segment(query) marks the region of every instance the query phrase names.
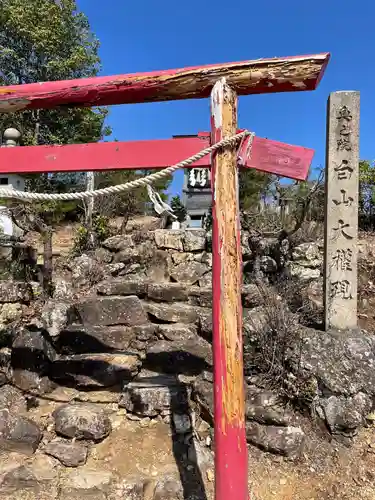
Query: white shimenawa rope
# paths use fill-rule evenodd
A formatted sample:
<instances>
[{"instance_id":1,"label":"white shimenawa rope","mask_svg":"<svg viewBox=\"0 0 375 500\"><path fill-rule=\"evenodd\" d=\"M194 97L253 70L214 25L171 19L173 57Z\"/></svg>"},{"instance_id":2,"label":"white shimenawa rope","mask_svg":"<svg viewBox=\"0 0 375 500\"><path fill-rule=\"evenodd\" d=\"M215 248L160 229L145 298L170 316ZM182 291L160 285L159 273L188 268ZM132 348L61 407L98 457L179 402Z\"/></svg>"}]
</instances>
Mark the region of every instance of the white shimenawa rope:
<instances>
[{"instance_id":1,"label":"white shimenawa rope","mask_svg":"<svg viewBox=\"0 0 375 500\"><path fill-rule=\"evenodd\" d=\"M255 133L246 130L229 138L224 139L188 158L174 165L157 172L133 181L92 191L88 191L68 193L58 193L54 194L42 193L33 193L21 191L13 189L5 188L0 189L0 198L15 199L29 201L67 201L89 199L107 195L120 193L128 190L153 184L154 182L171 175L176 171L180 169L188 166L220 148L233 145L240 141L243 141L246 137L250 136L250 142L247 149L250 150Z\"/></svg>"}]
</instances>

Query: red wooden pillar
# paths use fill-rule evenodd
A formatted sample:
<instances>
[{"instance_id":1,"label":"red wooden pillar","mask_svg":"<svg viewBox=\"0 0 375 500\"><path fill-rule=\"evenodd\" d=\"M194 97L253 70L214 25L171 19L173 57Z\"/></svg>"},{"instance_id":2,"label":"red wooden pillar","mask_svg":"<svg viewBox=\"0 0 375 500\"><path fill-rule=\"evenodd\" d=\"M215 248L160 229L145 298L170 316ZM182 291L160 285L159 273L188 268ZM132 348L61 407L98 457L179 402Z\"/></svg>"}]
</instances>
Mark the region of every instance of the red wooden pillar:
<instances>
[{"instance_id":1,"label":"red wooden pillar","mask_svg":"<svg viewBox=\"0 0 375 500\"><path fill-rule=\"evenodd\" d=\"M242 275L238 194L237 144L220 150L214 154L212 160L213 228L213 328L214 386L215 476L215 500L248 500L247 476L247 449L245 427L245 403L243 369L242 324L241 289ZM211 98L212 144L235 134L237 127L237 96L223 78L216 83L212 91Z\"/></svg>"}]
</instances>

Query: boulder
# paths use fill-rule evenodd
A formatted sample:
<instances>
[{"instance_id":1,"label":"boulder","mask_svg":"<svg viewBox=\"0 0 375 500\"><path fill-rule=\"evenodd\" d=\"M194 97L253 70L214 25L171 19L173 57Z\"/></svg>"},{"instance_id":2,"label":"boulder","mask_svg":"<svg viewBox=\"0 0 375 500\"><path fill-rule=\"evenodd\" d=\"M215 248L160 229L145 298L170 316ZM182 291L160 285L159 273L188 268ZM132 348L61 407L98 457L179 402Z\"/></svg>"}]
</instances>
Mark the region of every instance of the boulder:
<instances>
[{"instance_id":1,"label":"boulder","mask_svg":"<svg viewBox=\"0 0 375 500\"><path fill-rule=\"evenodd\" d=\"M148 370L142 370L136 379L124 386L123 392L119 402L119 406L125 408L128 412L136 414L143 417L155 417L160 414L164 415L169 412L179 412L186 409L188 405L189 391L187 387L178 380L176 376L170 375L162 374Z\"/></svg>"},{"instance_id":2,"label":"boulder","mask_svg":"<svg viewBox=\"0 0 375 500\"><path fill-rule=\"evenodd\" d=\"M137 353L93 353L68 356L62 356L52 364L50 371L50 377L54 380L83 387L110 387L122 382L131 380L138 372L141 365L141 359Z\"/></svg>"},{"instance_id":3,"label":"boulder","mask_svg":"<svg viewBox=\"0 0 375 500\"><path fill-rule=\"evenodd\" d=\"M209 308L212 307L212 288L210 287L205 288L198 286L194 286L189 288L189 303L201 307L205 307Z\"/></svg>"},{"instance_id":4,"label":"boulder","mask_svg":"<svg viewBox=\"0 0 375 500\"><path fill-rule=\"evenodd\" d=\"M314 242L306 242L308 243L303 243L297 246L293 249L292 256L293 261L297 262L300 266L312 268L317 268L321 266L323 261L323 254L320 248L318 243Z\"/></svg>"},{"instance_id":5,"label":"boulder","mask_svg":"<svg viewBox=\"0 0 375 500\"><path fill-rule=\"evenodd\" d=\"M196 308L198 329L199 334L204 338L210 342L212 338L212 310L208 308Z\"/></svg>"},{"instance_id":6,"label":"boulder","mask_svg":"<svg viewBox=\"0 0 375 500\"><path fill-rule=\"evenodd\" d=\"M14 321L21 319L22 315L22 305L19 303L5 303L7 304L2 304L0 308L0 325L5 325Z\"/></svg>"},{"instance_id":7,"label":"boulder","mask_svg":"<svg viewBox=\"0 0 375 500\"><path fill-rule=\"evenodd\" d=\"M12 415L8 409L0 409L0 449L29 455L33 454L37 449L42 438L42 433L39 427L32 421L22 416L16 415Z\"/></svg>"},{"instance_id":8,"label":"boulder","mask_svg":"<svg viewBox=\"0 0 375 500\"><path fill-rule=\"evenodd\" d=\"M32 289L28 283L16 281L0 281L0 303L10 303L25 302L29 302L33 299Z\"/></svg>"},{"instance_id":9,"label":"boulder","mask_svg":"<svg viewBox=\"0 0 375 500\"><path fill-rule=\"evenodd\" d=\"M53 457L60 461L64 466L69 467L77 467L85 464L87 460L88 451L86 447L76 442L64 441L59 439L55 439L47 444L44 449L44 453Z\"/></svg>"},{"instance_id":10,"label":"boulder","mask_svg":"<svg viewBox=\"0 0 375 500\"><path fill-rule=\"evenodd\" d=\"M27 404L26 400L21 391L14 387L9 385L5 385L0 388L0 410L8 409L11 415L19 415L27 412Z\"/></svg>"},{"instance_id":11,"label":"boulder","mask_svg":"<svg viewBox=\"0 0 375 500\"><path fill-rule=\"evenodd\" d=\"M292 262L288 262L285 268L286 275L291 278L296 278L302 281L308 281L320 278L320 269L301 266L299 262L294 262L290 261Z\"/></svg>"},{"instance_id":12,"label":"boulder","mask_svg":"<svg viewBox=\"0 0 375 500\"><path fill-rule=\"evenodd\" d=\"M104 248L97 248L94 253L95 260L100 263L103 264L107 264L111 263L113 258L113 254L108 250Z\"/></svg>"},{"instance_id":13,"label":"boulder","mask_svg":"<svg viewBox=\"0 0 375 500\"><path fill-rule=\"evenodd\" d=\"M100 469L85 467L81 469L71 469L66 472L60 482L60 491L59 500L108 500L107 494L114 479L112 472L102 469ZM119 497L123 500L128 500L127 498Z\"/></svg>"},{"instance_id":14,"label":"boulder","mask_svg":"<svg viewBox=\"0 0 375 500\"><path fill-rule=\"evenodd\" d=\"M177 302L172 304L167 304L159 303L161 304L151 303L143 303L144 308L148 314L155 318L160 322L171 323L195 323L197 319L197 308L186 304Z\"/></svg>"},{"instance_id":15,"label":"boulder","mask_svg":"<svg viewBox=\"0 0 375 500\"><path fill-rule=\"evenodd\" d=\"M137 296L112 296L108 297L99 297L84 299L75 305L75 315L79 323L86 325L98 325L102 326L117 325L121 324L127 326L133 326L145 324L148 320L144 309L140 300Z\"/></svg>"},{"instance_id":16,"label":"boulder","mask_svg":"<svg viewBox=\"0 0 375 500\"><path fill-rule=\"evenodd\" d=\"M248 285L243 285L242 290L242 302L244 307L247 308L251 308L256 307L262 304L263 304L263 299L259 289L257 285L253 284L246 284Z\"/></svg>"},{"instance_id":17,"label":"boulder","mask_svg":"<svg viewBox=\"0 0 375 500\"><path fill-rule=\"evenodd\" d=\"M132 264L141 264L146 262L151 256L153 252L152 247L146 243L142 243L138 245L133 247L126 247L114 255L113 263L123 263L127 265Z\"/></svg>"},{"instance_id":18,"label":"boulder","mask_svg":"<svg viewBox=\"0 0 375 500\"><path fill-rule=\"evenodd\" d=\"M158 325L158 332L160 336L169 341L182 340L192 339L196 338L197 334L197 326L194 324L173 323L175 324Z\"/></svg>"},{"instance_id":19,"label":"boulder","mask_svg":"<svg viewBox=\"0 0 375 500\"><path fill-rule=\"evenodd\" d=\"M88 404L67 404L56 409L53 413L53 417L55 421L55 430L57 434L70 439L100 441L107 437L112 431L111 421L104 411L97 408L96 406Z\"/></svg>"},{"instance_id":20,"label":"boulder","mask_svg":"<svg viewBox=\"0 0 375 500\"><path fill-rule=\"evenodd\" d=\"M293 414L285 408L279 396L275 393L270 391L247 388L246 407L246 416L247 420L253 420L261 424L281 426L289 426L293 421Z\"/></svg>"},{"instance_id":21,"label":"boulder","mask_svg":"<svg viewBox=\"0 0 375 500\"><path fill-rule=\"evenodd\" d=\"M179 283L183 283L187 285L193 285L198 282L200 278L204 275L210 270L207 265L199 262L194 261L190 261L179 265L172 268L171 272L171 276L173 280Z\"/></svg>"},{"instance_id":22,"label":"boulder","mask_svg":"<svg viewBox=\"0 0 375 500\"><path fill-rule=\"evenodd\" d=\"M33 329L21 328L15 336L12 346L11 361L13 369L22 369L32 371L41 375L47 373L50 365L56 358L57 356L56 352L47 334L44 332L37 329Z\"/></svg>"},{"instance_id":23,"label":"boulder","mask_svg":"<svg viewBox=\"0 0 375 500\"><path fill-rule=\"evenodd\" d=\"M53 299L62 301L66 301L72 299L74 294L73 287L71 281L68 281L60 277L55 280L53 286Z\"/></svg>"},{"instance_id":24,"label":"boulder","mask_svg":"<svg viewBox=\"0 0 375 500\"><path fill-rule=\"evenodd\" d=\"M213 426L214 416L213 386L213 380L211 372L204 372L196 378L193 385L193 398L198 404L200 408L200 415L208 422Z\"/></svg>"},{"instance_id":25,"label":"boulder","mask_svg":"<svg viewBox=\"0 0 375 500\"><path fill-rule=\"evenodd\" d=\"M69 319L69 312L71 308L71 303L64 301L51 299L45 303L42 310L42 321L45 328L47 330L51 337L57 337L63 329L67 326Z\"/></svg>"},{"instance_id":26,"label":"boulder","mask_svg":"<svg viewBox=\"0 0 375 500\"><path fill-rule=\"evenodd\" d=\"M166 373L175 373L196 374L200 373L204 370L209 370L212 365L212 349L210 344L200 337L172 342L164 340L160 340L153 344L146 352L146 362L148 366Z\"/></svg>"},{"instance_id":27,"label":"boulder","mask_svg":"<svg viewBox=\"0 0 375 500\"><path fill-rule=\"evenodd\" d=\"M11 373L10 380L13 385L21 390L25 392L30 393L41 396L49 393L53 391L56 385L50 380L48 376L44 375L40 375L39 373L25 369L13 369Z\"/></svg>"},{"instance_id":28,"label":"boulder","mask_svg":"<svg viewBox=\"0 0 375 500\"><path fill-rule=\"evenodd\" d=\"M103 243L103 247L109 250L114 251L120 251L125 249L134 247L134 244L133 239L131 235L117 235L112 237L111 237L104 241Z\"/></svg>"},{"instance_id":29,"label":"boulder","mask_svg":"<svg viewBox=\"0 0 375 500\"><path fill-rule=\"evenodd\" d=\"M331 396L326 399L321 400L319 404L324 413L324 416L330 430L334 434L341 434L347 437L353 437L357 432L358 428L365 423L365 418L372 408L373 404L372 399L367 395L363 393L357 393L354 397L350 398Z\"/></svg>"},{"instance_id":30,"label":"boulder","mask_svg":"<svg viewBox=\"0 0 375 500\"><path fill-rule=\"evenodd\" d=\"M57 344L59 351L64 354L72 354L99 353L115 351L126 351L131 345L134 340L146 341L151 339L156 331L158 325L148 324L129 327L121 325L113 326L96 326L88 325L86 326L74 324L63 330L58 339Z\"/></svg>"},{"instance_id":31,"label":"boulder","mask_svg":"<svg viewBox=\"0 0 375 500\"><path fill-rule=\"evenodd\" d=\"M178 230L167 230L159 229L154 232L154 236L156 245L159 249L170 249L180 251L184 251L183 243L184 235L184 231Z\"/></svg>"},{"instance_id":32,"label":"boulder","mask_svg":"<svg viewBox=\"0 0 375 500\"><path fill-rule=\"evenodd\" d=\"M210 272L200 278L198 282L199 286L203 288L212 288L212 273Z\"/></svg>"},{"instance_id":33,"label":"boulder","mask_svg":"<svg viewBox=\"0 0 375 500\"><path fill-rule=\"evenodd\" d=\"M206 234L205 230L186 230L183 235L182 241L183 247L184 252L194 252L201 251L206 249Z\"/></svg>"},{"instance_id":34,"label":"boulder","mask_svg":"<svg viewBox=\"0 0 375 500\"><path fill-rule=\"evenodd\" d=\"M99 295L103 295L108 296L114 295L123 296L121 295L128 296L135 295L139 297L145 296L147 292L147 283L144 279L140 278L118 277L117 278L108 280L99 284L97 287L97 291Z\"/></svg>"},{"instance_id":35,"label":"boulder","mask_svg":"<svg viewBox=\"0 0 375 500\"><path fill-rule=\"evenodd\" d=\"M185 286L178 283L150 283L147 288L147 295L149 299L159 302L166 302L187 301L188 297L188 292Z\"/></svg>"},{"instance_id":36,"label":"boulder","mask_svg":"<svg viewBox=\"0 0 375 500\"><path fill-rule=\"evenodd\" d=\"M268 452L285 456L291 459L297 459L303 454L305 442L305 435L300 427L286 426L288 427L268 426L264 426L254 422L247 422L246 427L246 434L248 442Z\"/></svg>"},{"instance_id":37,"label":"boulder","mask_svg":"<svg viewBox=\"0 0 375 500\"><path fill-rule=\"evenodd\" d=\"M171 260L169 255L166 251L158 250L153 252L150 258L146 260L145 267L145 273L147 278L152 282L158 283L165 282L170 282L170 277L169 272L171 265Z\"/></svg>"},{"instance_id":38,"label":"boulder","mask_svg":"<svg viewBox=\"0 0 375 500\"><path fill-rule=\"evenodd\" d=\"M93 258L85 254L75 258L70 262L69 266L72 272L72 281L75 287L88 286L97 283L103 279L104 275L104 271L102 266Z\"/></svg>"}]
</instances>

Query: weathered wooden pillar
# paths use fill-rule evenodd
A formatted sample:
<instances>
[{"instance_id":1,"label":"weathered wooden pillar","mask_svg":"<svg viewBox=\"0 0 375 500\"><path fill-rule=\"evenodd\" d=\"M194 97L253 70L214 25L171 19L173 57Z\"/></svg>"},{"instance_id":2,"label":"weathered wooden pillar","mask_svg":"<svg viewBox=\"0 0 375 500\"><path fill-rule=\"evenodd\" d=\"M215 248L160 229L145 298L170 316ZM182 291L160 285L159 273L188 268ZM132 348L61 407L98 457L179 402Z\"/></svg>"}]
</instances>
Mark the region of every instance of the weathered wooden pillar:
<instances>
[{"instance_id":1,"label":"weathered wooden pillar","mask_svg":"<svg viewBox=\"0 0 375 500\"><path fill-rule=\"evenodd\" d=\"M242 328L241 287L242 275L238 192L237 144L218 151L212 156L213 234L213 346L214 368L214 419L215 441L215 500L247 500L247 449L245 427ZM211 96L212 144L224 138L235 135L237 127L237 96L224 78L214 85Z\"/></svg>"},{"instance_id":2,"label":"weathered wooden pillar","mask_svg":"<svg viewBox=\"0 0 375 500\"><path fill-rule=\"evenodd\" d=\"M331 93L328 102L326 166L325 247L324 275L325 329L333 328L342 329L353 328L357 327L357 255L358 233L358 192L359 170L359 109L360 99L359 92L349 91Z\"/></svg>"}]
</instances>

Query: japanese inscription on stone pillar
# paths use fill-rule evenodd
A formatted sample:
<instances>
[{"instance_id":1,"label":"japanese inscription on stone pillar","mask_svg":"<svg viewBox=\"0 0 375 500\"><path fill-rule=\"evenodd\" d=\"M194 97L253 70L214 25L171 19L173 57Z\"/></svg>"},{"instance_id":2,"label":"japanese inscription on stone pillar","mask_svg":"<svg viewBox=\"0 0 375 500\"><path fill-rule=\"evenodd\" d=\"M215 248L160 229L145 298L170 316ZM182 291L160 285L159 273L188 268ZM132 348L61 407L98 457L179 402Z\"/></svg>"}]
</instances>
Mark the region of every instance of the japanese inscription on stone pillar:
<instances>
[{"instance_id":1,"label":"japanese inscription on stone pillar","mask_svg":"<svg viewBox=\"0 0 375 500\"><path fill-rule=\"evenodd\" d=\"M325 325L326 329L332 328L343 329L357 327L357 243L358 221L358 185L359 163L359 92L349 91L347 92L335 92L331 94L328 102L326 168L325 247L324 276Z\"/></svg>"}]
</instances>

